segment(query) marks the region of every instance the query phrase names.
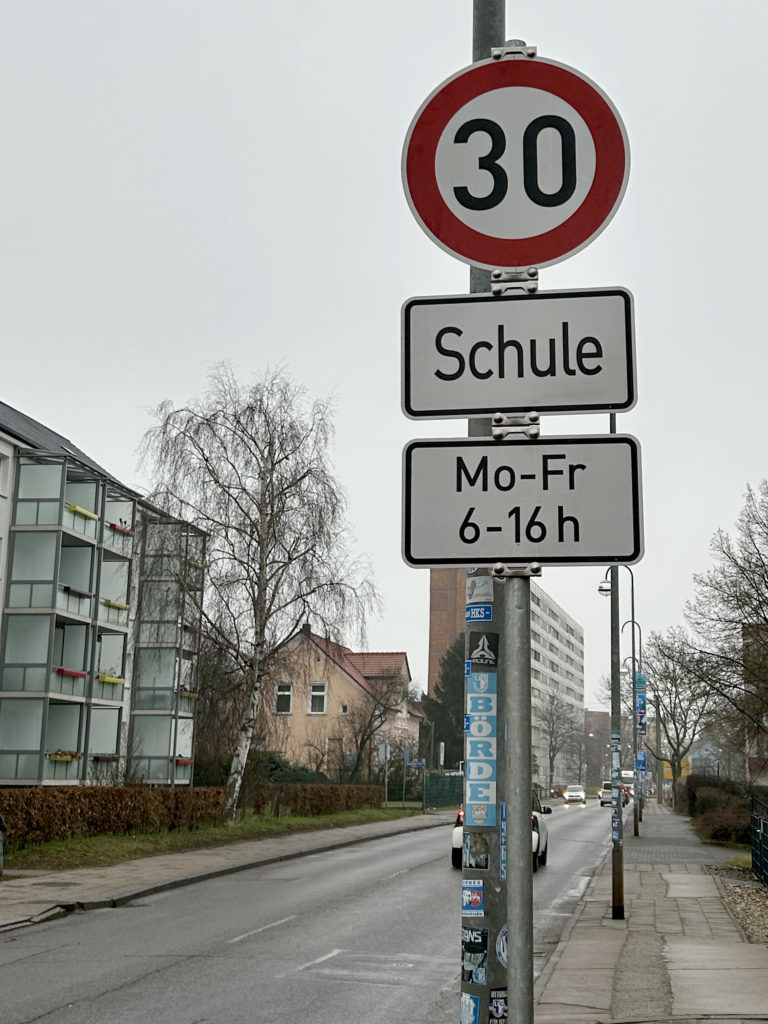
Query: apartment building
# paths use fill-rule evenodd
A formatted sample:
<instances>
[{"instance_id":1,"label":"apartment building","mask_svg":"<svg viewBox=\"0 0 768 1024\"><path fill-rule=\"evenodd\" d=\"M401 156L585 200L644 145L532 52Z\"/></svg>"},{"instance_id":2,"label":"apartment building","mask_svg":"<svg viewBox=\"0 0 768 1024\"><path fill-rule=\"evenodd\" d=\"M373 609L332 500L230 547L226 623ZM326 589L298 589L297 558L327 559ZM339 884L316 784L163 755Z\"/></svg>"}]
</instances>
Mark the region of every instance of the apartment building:
<instances>
[{"instance_id":1,"label":"apartment building","mask_svg":"<svg viewBox=\"0 0 768 1024\"><path fill-rule=\"evenodd\" d=\"M203 532L154 508L61 435L0 402L0 786L71 785L132 780L158 784L189 784L192 779L194 715L205 541Z\"/></svg>"},{"instance_id":2,"label":"apartment building","mask_svg":"<svg viewBox=\"0 0 768 1024\"><path fill-rule=\"evenodd\" d=\"M548 788L548 749L541 725L543 711L549 695L555 695L572 709L573 717L580 722L584 713L584 632L578 622L550 597L542 587L531 580L531 688L532 746L534 783ZM439 674L439 662L446 650L465 629L466 575L463 571L432 569L430 586L429 694L433 693ZM566 753L559 755L555 768L556 781L570 769Z\"/></svg>"}]
</instances>

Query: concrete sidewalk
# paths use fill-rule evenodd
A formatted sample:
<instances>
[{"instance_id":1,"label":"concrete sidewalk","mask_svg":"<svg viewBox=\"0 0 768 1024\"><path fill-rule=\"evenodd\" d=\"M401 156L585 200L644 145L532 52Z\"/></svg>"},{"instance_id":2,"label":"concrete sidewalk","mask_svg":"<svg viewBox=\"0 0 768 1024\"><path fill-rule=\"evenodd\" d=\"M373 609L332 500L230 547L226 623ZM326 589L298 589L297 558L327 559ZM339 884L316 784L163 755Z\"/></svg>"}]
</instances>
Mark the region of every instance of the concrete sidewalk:
<instances>
[{"instance_id":1,"label":"concrete sidewalk","mask_svg":"<svg viewBox=\"0 0 768 1024\"><path fill-rule=\"evenodd\" d=\"M16 872L6 870L0 880L0 932L47 920L78 910L88 910L121 905L150 894L261 865L289 859L333 848L352 845L380 837L435 827L447 829L455 820L456 810L452 809L388 821L299 833L251 841L243 841L198 851L141 858L110 867L79 869L57 872Z\"/></svg>"},{"instance_id":2,"label":"concrete sidewalk","mask_svg":"<svg viewBox=\"0 0 768 1024\"><path fill-rule=\"evenodd\" d=\"M537 982L535 1024L605 1024L610 1021L737 1023L742 1020L768 1024L768 946L749 944L723 902L717 877L706 872L706 864L728 863L735 851L704 844L694 833L687 819L654 802L647 802L635 837L631 812L624 819L624 920L613 920L613 879L610 853L589 884L573 921Z\"/></svg>"}]
</instances>

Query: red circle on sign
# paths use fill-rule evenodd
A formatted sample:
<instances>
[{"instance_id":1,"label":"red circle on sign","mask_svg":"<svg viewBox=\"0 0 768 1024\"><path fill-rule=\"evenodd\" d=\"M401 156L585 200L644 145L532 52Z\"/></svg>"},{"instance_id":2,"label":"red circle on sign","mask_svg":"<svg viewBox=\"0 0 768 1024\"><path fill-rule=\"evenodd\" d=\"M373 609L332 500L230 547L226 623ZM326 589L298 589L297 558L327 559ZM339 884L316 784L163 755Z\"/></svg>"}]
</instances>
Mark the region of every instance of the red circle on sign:
<instances>
[{"instance_id":1,"label":"red circle on sign","mask_svg":"<svg viewBox=\"0 0 768 1024\"><path fill-rule=\"evenodd\" d=\"M424 230L442 248L467 263L491 269L542 266L563 260L588 244L607 225L623 197L629 172L629 147L623 123L609 100L595 84L572 68L540 58L488 60L473 65L444 82L425 101L411 124L404 146L402 166L403 183L411 209ZM595 170L591 186L577 209L562 223L552 229L527 238L505 238L477 231L461 220L447 205L436 180L436 151L442 135L452 117L466 104L483 94L509 87L535 89L554 95L572 107L586 124L595 147Z\"/></svg>"}]
</instances>

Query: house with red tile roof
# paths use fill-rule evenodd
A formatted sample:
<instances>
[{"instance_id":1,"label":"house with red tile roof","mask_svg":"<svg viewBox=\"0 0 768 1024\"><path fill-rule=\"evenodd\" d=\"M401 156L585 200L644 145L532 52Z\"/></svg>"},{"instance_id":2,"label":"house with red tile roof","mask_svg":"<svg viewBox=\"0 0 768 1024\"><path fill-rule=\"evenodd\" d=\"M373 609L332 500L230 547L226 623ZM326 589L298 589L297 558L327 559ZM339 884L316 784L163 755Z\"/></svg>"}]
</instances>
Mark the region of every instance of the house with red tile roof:
<instances>
[{"instance_id":1,"label":"house with red tile roof","mask_svg":"<svg viewBox=\"0 0 768 1024\"><path fill-rule=\"evenodd\" d=\"M302 764L335 780L367 781L376 767L378 746L385 741L398 750L408 747L414 760L418 757L420 725L424 718L423 711L409 702L408 693L411 677L406 652L359 652L314 633L306 623L284 646L276 658L263 693L263 711L270 719L271 745L293 763Z\"/></svg>"}]
</instances>

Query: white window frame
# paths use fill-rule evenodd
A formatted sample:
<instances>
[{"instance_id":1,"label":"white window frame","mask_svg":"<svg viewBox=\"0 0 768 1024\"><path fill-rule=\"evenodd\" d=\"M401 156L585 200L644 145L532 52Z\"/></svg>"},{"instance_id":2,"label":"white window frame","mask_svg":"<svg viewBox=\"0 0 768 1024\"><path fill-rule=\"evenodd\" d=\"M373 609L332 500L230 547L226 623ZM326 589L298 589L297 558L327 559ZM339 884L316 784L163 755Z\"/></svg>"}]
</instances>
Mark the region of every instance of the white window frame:
<instances>
[{"instance_id":1,"label":"white window frame","mask_svg":"<svg viewBox=\"0 0 768 1024\"><path fill-rule=\"evenodd\" d=\"M309 686L308 701L308 715L322 715L326 714L327 710L328 687L326 682L311 682ZM322 695L322 710L313 710L313 699Z\"/></svg>"},{"instance_id":2,"label":"white window frame","mask_svg":"<svg viewBox=\"0 0 768 1024\"><path fill-rule=\"evenodd\" d=\"M288 715L292 714L293 695L292 690L292 683L287 681L283 681L276 684L275 695L275 714L282 715ZM288 700L288 708L285 710L280 708L280 699L287 696Z\"/></svg>"}]
</instances>

